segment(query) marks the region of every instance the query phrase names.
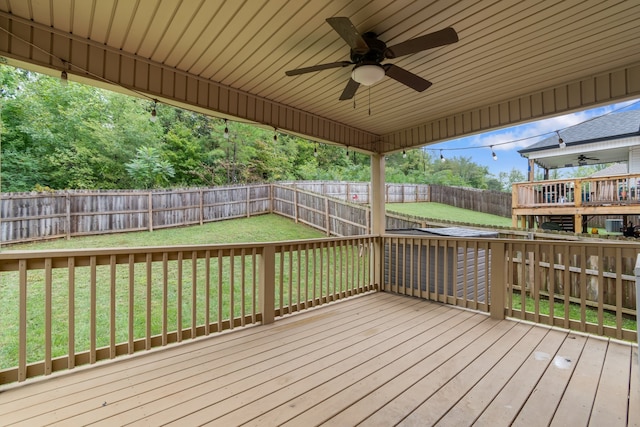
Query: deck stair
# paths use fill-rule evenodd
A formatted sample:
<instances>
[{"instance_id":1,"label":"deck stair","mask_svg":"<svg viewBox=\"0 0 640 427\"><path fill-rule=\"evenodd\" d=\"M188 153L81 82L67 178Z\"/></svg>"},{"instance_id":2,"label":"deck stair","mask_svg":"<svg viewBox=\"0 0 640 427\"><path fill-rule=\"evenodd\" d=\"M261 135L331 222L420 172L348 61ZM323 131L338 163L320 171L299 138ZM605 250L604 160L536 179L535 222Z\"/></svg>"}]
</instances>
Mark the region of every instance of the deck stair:
<instances>
[{"instance_id":1,"label":"deck stair","mask_svg":"<svg viewBox=\"0 0 640 427\"><path fill-rule=\"evenodd\" d=\"M571 215L549 215L549 221L558 224L563 231L573 232L575 231L574 222L574 217Z\"/></svg>"}]
</instances>

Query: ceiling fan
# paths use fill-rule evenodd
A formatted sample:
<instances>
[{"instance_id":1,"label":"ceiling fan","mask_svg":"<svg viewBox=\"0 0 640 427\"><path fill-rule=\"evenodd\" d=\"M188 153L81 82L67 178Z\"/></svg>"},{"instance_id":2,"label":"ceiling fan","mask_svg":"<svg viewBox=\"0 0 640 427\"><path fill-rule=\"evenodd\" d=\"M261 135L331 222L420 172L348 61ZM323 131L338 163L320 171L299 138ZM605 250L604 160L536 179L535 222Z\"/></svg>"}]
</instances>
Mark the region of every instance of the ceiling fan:
<instances>
[{"instance_id":1,"label":"ceiling fan","mask_svg":"<svg viewBox=\"0 0 640 427\"><path fill-rule=\"evenodd\" d=\"M285 75L292 76L328 69L339 68L354 65L351 76L339 99L346 100L353 98L360 85L368 86L380 81L385 75L419 92L426 90L432 83L415 74L393 64L381 64L386 59L390 59L457 42L458 36L455 30L451 27L411 39L389 47L372 32L367 32L361 35L357 30L348 17L333 17L326 20L350 47L350 61L341 61L323 64L286 71Z\"/></svg>"},{"instance_id":2,"label":"ceiling fan","mask_svg":"<svg viewBox=\"0 0 640 427\"><path fill-rule=\"evenodd\" d=\"M588 157L582 154L581 153L578 157L578 165L580 166L584 166L588 164L587 160L591 160L598 161L600 160L597 158L592 157Z\"/></svg>"}]
</instances>

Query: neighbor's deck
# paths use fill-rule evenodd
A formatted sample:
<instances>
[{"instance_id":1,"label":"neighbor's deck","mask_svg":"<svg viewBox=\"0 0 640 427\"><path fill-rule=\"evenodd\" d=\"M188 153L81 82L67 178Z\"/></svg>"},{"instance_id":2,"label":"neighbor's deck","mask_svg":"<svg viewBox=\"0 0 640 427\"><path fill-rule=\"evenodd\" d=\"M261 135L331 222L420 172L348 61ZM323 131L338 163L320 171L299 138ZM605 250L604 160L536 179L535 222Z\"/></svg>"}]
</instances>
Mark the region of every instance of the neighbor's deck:
<instances>
[{"instance_id":1,"label":"neighbor's deck","mask_svg":"<svg viewBox=\"0 0 640 427\"><path fill-rule=\"evenodd\" d=\"M603 339L507 320L491 320L488 315L388 293L373 293L288 317L266 326L252 327L165 348L114 362L110 362L8 388L0 394L0 423L91 425L157 425L174 422L183 425L287 425L301 426L321 424L334 425L430 425L438 422L442 425L528 425L638 425L640 421L640 386L636 347Z\"/></svg>"}]
</instances>

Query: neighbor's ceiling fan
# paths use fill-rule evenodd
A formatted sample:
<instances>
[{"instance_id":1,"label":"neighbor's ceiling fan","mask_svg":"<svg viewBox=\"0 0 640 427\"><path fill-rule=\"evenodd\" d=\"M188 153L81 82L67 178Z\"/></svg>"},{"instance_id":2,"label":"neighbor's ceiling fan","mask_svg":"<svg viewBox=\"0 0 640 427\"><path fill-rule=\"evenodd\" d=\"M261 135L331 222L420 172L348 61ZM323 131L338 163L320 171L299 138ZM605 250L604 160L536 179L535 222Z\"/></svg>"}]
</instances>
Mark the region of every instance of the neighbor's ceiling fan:
<instances>
[{"instance_id":1,"label":"neighbor's ceiling fan","mask_svg":"<svg viewBox=\"0 0 640 427\"><path fill-rule=\"evenodd\" d=\"M586 161L590 160L599 161L599 159L597 158L592 157L588 157L582 154L581 153L578 157L578 165L581 166L587 165L588 162Z\"/></svg>"},{"instance_id":2,"label":"neighbor's ceiling fan","mask_svg":"<svg viewBox=\"0 0 640 427\"><path fill-rule=\"evenodd\" d=\"M601 160L597 158L585 156L584 154L580 154L577 158L578 162L578 166L584 166L588 164L588 160L599 161ZM572 167L575 165L573 164L565 164L565 167Z\"/></svg>"},{"instance_id":3,"label":"neighbor's ceiling fan","mask_svg":"<svg viewBox=\"0 0 640 427\"><path fill-rule=\"evenodd\" d=\"M381 64L383 60L390 59L457 42L458 36L455 30L449 27L442 30L411 39L389 47L372 32L368 32L361 35L357 30L348 17L333 17L326 20L333 28L347 43L350 47L350 61L342 61L300 68L286 71L286 75L293 76L328 69L344 67L354 65L351 77L339 99L344 100L352 99L360 85L369 86L381 80L385 75L419 92L426 90L432 83L415 74L393 64Z\"/></svg>"}]
</instances>

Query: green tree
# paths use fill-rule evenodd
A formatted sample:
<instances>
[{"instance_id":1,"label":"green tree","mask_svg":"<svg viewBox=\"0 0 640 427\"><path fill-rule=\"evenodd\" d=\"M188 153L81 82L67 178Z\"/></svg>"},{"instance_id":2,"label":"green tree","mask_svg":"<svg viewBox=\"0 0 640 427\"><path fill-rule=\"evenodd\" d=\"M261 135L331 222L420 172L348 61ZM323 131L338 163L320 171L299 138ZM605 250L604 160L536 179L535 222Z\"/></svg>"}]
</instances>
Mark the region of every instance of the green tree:
<instances>
[{"instance_id":1,"label":"green tree","mask_svg":"<svg viewBox=\"0 0 640 427\"><path fill-rule=\"evenodd\" d=\"M508 172L500 172L498 178L498 179L501 184L503 191L507 191L510 192L513 184L515 183L527 181L525 176L519 169L513 168Z\"/></svg>"},{"instance_id":2,"label":"green tree","mask_svg":"<svg viewBox=\"0 0 640 427\"><path fill-rule=\"evenodd\" d=\"M165 186L170 183L175 174L175 170L168 160L162 159L160 153L154 147L142 147L138 149L135 159L125 165L128 172L134 181L139 187L147 189L150 188L157 188Z\"/></svg>"}]
</instances>

